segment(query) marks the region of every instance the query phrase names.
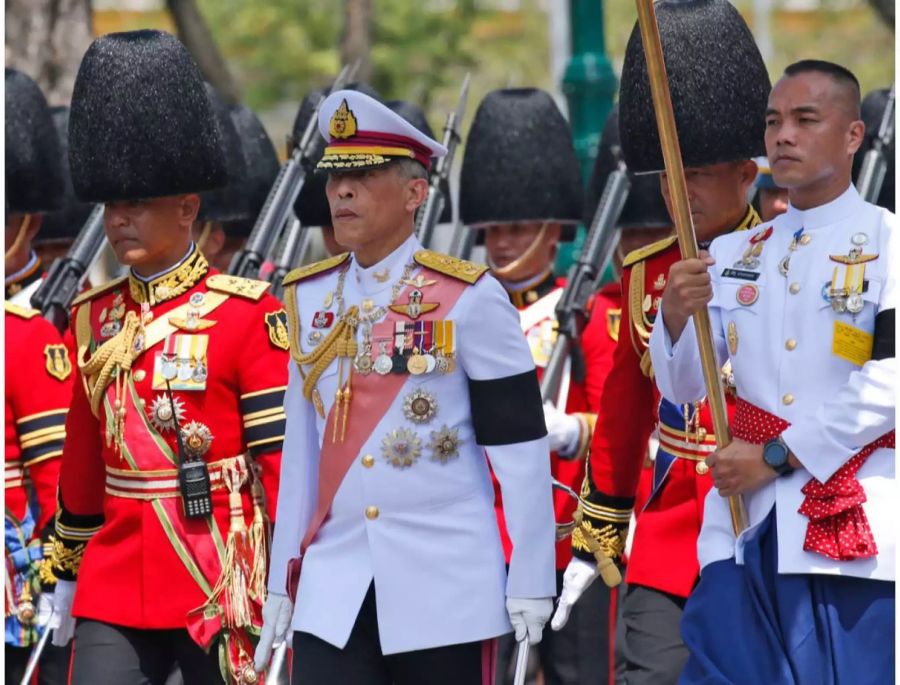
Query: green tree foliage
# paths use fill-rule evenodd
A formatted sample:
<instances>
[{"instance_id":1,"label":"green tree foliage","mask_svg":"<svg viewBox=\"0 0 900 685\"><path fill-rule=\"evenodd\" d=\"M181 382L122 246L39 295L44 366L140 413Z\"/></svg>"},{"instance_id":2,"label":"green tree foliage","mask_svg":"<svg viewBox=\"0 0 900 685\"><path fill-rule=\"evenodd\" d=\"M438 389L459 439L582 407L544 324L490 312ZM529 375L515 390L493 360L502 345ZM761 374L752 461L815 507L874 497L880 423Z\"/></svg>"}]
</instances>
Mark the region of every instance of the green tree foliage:
<instances>
[{"instance_id":1,"label":"green tree foliage","mask_svg":"<svg viewBox=\"0 0 900 685\"><path fill-rule=\"evenodd\" d=\"M263 109L282 100L297 101L312 88L327 84L339 69L338 45L343 17L342 4L337 0L268 0L262 3L244 0L200 0L200 5L222 50L228 57L242 85L248 105ZM474 47L469 38L472 25L477 17L474 0L446 3L412 2L405 0L372 0L372 85L386 97L412 99L427 108L436 92L458 80L467 68L475 64Z\"/></svg>"}]
</instances>

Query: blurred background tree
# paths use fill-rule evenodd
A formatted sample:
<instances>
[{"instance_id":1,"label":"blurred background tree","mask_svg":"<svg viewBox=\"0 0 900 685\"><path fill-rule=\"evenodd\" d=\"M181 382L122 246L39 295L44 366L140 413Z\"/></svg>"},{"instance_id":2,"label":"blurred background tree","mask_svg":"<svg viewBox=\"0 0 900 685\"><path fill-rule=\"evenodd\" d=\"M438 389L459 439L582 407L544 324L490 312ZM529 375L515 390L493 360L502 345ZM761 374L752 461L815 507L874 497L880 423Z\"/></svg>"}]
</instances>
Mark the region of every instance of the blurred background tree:
<instances>
[{"instance_id":1,"label":"blurred background tree","mask_svg":"<svg viewBox=\"0 0 900 685\"><path fill-rule=\"evenodd\" d=\"M300 100L311 89L327 85L340 68L342 57L363 56L363 73L384 98L412 100L425 109L435 130L440 131L447 112L455 106L459 85L467 70L474 74L464 131L484 93L498 87L534 85L559 94L560 85L551 73L551 47L548 12L566 12L568 3L560 0L6 0L6 63L36 77L53 104L67 104L80 58L94 34L150 27L177 32L193 52L205 75L229 100L242 100L260 112L275 141L283 140ZM775 77L786 64L802 57L816 56L846 64L859 76L864 92L890 84L894 77L894 0L733 0L767 48L770 73ZM617 73L620 69L626 43L637 14L630 0L605 0L604 7L608 54ZM761 6L765 8L765 26L756 26Z\"/></svg>"}]
</instances>

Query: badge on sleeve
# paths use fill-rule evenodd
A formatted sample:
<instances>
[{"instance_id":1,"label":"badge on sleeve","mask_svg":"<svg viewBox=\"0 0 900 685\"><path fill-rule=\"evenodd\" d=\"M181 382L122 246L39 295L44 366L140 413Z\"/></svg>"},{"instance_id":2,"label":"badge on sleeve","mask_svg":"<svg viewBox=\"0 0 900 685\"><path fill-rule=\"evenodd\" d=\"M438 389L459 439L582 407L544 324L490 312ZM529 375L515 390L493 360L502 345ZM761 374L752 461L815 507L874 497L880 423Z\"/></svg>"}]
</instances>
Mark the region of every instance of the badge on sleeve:
<instances>
[{"instance_id":1,"label":"badge on sleeve","mask_svg":"<svg viewBox=\"0 0 900 685\"><path fill-rule=\"evenodd\" d=\"M269 338L272 345L280 349L285 350L289 350L289 340L287 326L287 314L283 308L265 315L265 323Z\"/></svg>"},{"instance_id":2,"label":"badge on sleeve","mask_svg":"<svg viewBox=\"0 0 900 685\"><path fill-rule=\"evenodd\" d=\"M832 353L837 356L856 365L861 366L871 359L874 340L874 335L845 322L837 320L834 323L834 329L832 345Z\"/></svg>"},{"instance_id":3,"label":"badge on sleeve","mask_svg":"<svg viewBox=\"0 0 900 685\"><path fill-rule=\"evenodd\" d=\"M60 381L66 380L70 375L72 371L72 367L65 345L61 344L48 344L44 349L46 364L46 371L53 377Z\"/></svg>"}]
</instances>

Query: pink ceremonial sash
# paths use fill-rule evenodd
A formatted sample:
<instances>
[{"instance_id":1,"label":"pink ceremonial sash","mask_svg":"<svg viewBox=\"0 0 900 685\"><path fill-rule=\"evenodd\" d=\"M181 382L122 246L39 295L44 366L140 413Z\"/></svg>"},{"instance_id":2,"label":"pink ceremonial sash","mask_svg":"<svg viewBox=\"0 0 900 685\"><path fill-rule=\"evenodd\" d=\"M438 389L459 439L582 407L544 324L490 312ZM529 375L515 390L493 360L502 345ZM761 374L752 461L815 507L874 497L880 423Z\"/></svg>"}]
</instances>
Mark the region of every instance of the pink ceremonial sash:
<instances>
[{"instance_id":1,"label":"pink ceremonial sash","mask_svg":"<svg viewBox=\"0 0 900 685\"><path fill-rule=\"evenodd\" d=\"M351 380L352 401L347 421L347 431L343 441L335 442L329 439L333 434L333 425L336 418L334 403L326 420L323 445L320 457L319 468L317 507L300 546L300 555L288 561L287 582L287 592L291 600L295 600L300 576L301 558L326 519L334 498L350 466L358 456L359 450L373 432L407 380L407 375L390 373L384 376L371 373L366 375L353 373ZM427 301L440 303L438 307L417 321L439 320L449 312L469 284L423 267L429 278L438 282L425 291ZM403 315L389 310L384 322L396 322L404 319ZM408 288L397 298L400 302Z\"/></svg>"}]
</instances>

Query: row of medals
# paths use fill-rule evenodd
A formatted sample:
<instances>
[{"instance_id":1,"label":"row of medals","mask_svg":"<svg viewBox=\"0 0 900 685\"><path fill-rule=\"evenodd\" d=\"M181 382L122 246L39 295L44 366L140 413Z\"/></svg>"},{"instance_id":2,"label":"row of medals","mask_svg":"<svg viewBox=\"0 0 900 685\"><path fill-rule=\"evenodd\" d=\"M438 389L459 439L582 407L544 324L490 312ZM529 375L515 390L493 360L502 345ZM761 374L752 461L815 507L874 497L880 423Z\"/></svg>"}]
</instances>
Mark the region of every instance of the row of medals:
<instances>
[{"instance_id":1,"label":"row of medals","mask_svg":"<svg viewBox=\"0 0 900 685\"><path fill-rule=\"evenodd\" d=\"M848 312L855 315L861 313L865 305L861 290L829 287L826 291L823 287L823 297L830 301L833 311L837 313ZM851 241L854 246L850 251L849 255L851 259L861 256L863 246L868 243L868 236L860 231L851 237ZM862 275L859 282L863 282Z\"/></svg>"},{"instance_id":2,"label":"row of medals","mask_svg":"<svg viewBox=\"0 0 900 685\"><path fill-rule=\"evenodd\" d=\"M394 355L387 354L392 341L379 341L379 353L373 360L371 333L372 324L386 313L386 307L375 307L372 299L365 299L362 303L360 320L363 325L363 342L353 362L354 368L360 374L367 375L373 371L380 375L409 373L417 376L437 371L442 374L451 373L457 365L454 356L434 349L423 351L416 347L408 357L399 348ZM341 272L335 292L328 295L324 303L327 311L336 300L339 304L338 317L343 312L343 284L349 267ZM416 263L407 264L391 295L391 303L396 300L402 285L406 284L413 285L414 281L409 280Z\"/></svg>"},{"instance_id":3,"label":"row of medals","mask_svg":"<svg viewBox=\"0 0 900 685\"><path fill-rule=\"evenodd\" d=\"M361 374L366 375L374 371L380 375L387 375L391 373L419 375L431 373L436 370L442 374L450 373L455 369L456 363L454 358L440 353L436 355L429 352L422 353L418 348L414 348L411 355L407 357L399 350L392 356L387 353L389 342L381 342L380 347L380 354L373 359L367 343L363 343L363 348L354 359L354 369Z\"/></svg>"},{"instance_id":4,"label":"row of medals","mask_svg":"<svg viewBox=\"0 0 900 685\"><path fill-rule=\"evenodd\" d=\"M826 283L822 293L824 299L830 302L833 310L837 313L848 312L852 314L858 314L863 310L865 303L860 291L831 287ZM789 272L791 254L797 250L799 245L807 245L812 238L801 229L794 236L789 248L788 254L783 257L779 263L779 271L783 277L787 277ZM753 240L742 258L734 266L756 270L759 266L759 261L765 240L757 242ZM869 239L866 233L858 232L851 237L851 242L854 246L850 251L849 257L853 258L862 252L862 247L868 243Z\"/></svg>"}]
</instances>

